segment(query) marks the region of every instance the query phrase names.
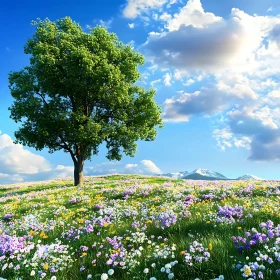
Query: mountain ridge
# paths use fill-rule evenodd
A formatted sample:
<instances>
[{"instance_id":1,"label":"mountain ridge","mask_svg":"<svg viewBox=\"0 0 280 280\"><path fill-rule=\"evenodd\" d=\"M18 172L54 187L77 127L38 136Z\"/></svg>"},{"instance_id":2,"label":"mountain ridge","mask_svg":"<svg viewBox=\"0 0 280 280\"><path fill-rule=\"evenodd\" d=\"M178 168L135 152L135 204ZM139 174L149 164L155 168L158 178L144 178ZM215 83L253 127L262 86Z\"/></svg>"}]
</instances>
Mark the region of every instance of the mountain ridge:
<instances>
[{"instance_id":1,"label":"mountain ridge","mask_svg":"<svg viewBox=\"0 0 280 280\"><path fill-rule=\"evenodd\" d=\"M198 168L191 172L186 171L176 172L171 172L159 174L154 174L154 176L167 177L179 179L204 180L240 180L247 181L260 180L264 180L254 175L248 174L247 174L240 176L235 179L230 179L218 172L203 168Z\"/></svg>"}]
</instances>

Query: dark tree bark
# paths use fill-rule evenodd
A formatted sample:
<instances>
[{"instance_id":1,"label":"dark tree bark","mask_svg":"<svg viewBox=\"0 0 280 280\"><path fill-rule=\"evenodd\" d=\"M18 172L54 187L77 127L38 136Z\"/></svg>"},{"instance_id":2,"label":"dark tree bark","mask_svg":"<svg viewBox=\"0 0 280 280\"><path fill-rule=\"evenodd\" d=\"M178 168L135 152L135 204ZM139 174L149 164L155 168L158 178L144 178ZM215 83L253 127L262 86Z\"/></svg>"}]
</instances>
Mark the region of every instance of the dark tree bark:
<instances>
[{"instance_id":1,"label":"dark tree bark","mask_svg":"<svg viewBox=\"0 0 280 280\"><path fill-rule=\"evenodd\" d=\"M80 156L78 160L79 161L74 162L74 185L76 186L80 185L78 186L83 186L83 173L84 161Z\"/></svg>"}]
</instances>

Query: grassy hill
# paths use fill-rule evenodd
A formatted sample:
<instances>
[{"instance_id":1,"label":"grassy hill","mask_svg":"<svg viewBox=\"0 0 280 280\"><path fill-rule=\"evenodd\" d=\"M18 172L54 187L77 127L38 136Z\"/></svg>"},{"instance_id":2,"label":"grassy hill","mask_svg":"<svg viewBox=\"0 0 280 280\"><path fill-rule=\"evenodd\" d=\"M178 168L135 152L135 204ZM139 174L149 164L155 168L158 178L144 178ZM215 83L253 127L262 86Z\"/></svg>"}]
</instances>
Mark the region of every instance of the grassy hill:
<instances>
[{"instance_id":1,"label":"grassy hill","mask_svg":"<svg viewBox=\"0 0 280 280\"><path fill-rule=\"evenodd\" d=\"M0 279L65 279L146 279L150 280L173 279L280 279L280 240L279 181L242 182L230 181L194 181L132 175L117 175L105 177L87 177L84 188L74 187L70 181L37 182L6 186L0 186Z\"/></svg>"}]
</instances>

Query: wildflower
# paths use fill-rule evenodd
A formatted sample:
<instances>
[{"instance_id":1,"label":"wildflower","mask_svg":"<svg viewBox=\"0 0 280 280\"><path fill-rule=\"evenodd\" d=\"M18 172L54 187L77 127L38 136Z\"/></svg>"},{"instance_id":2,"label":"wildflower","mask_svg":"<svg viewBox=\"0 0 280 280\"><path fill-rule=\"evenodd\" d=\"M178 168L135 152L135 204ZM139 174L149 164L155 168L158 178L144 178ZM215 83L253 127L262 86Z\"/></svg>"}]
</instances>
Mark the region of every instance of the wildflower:
<instances>
[{"instance_id":1,"label":"wildflower","mask_svg":"<svg viewBox=\"0 0 280 280\"><path fill-rule=\"evenodd\" d=\"M149 274L149 269L147 268L145 268L143 272L147 274L148 272Z\"/></svg>"},{"instance_id":2,"label":"wildflower","mask_svg":"<svg viewBox=\"0 0 280 280\"><path fill-rule=\"evenodd\" d=\"M46 264L44 264L43 268L46 270L48 270L49 266L47 262Z\"/></svg>"},{"instance_id":3,"label":"wildflower","mask_svg":"<svg viewBox=\"0 0 280 280\"><path fill-rule=\"evenodd\" d=\"M87 277L87 279L92 279L92 275L90 273Z\"/></svg>"},{"instance_id":4,"label":"wildflower","mask_svg":"<svg viewBox=\"0 0 280 280\"><path fill-rule=\"evenodd\" d=\"M251 269L249 266L245 265L244 268L244 273L246 276L250 276L252 274Z\"/></svg>"},{"instance_id":5,"label":"wildflower","mask_svg":"<svg viewBox=\"0 0 280 280\"><path fill-rule=\"evenodd\" d=\"M168 279L173 279L174 277L174 273L169 273L168 275Z\"/></svg>"},{"instance_id":6,"label":"wildflower","mask_svg":"<svg viewBox=\"0 0 280 280\"><path fill-rule=\"evenodd\" d=\"M150 280L158 280L154 277L151 277Z\"/></svg>"},{"instance_id":7,"label":"wildflower","mask_svg":"<svg viewBox=\"0 0 280 280\"><path fill-rule=\"evenodd\" d=\"M110 275L110 276L114 274L114 270L113 269L109 269L108 271L108 275Z\"/></svg>"},{"instance_id":8,"label":"wildflower","mask_svg":"<svg viewBox=\"0 0 280 280\"><path fill-rule=\"evenodd\" d=\"M52 280L56 280L58 278L56 276L52 276L51 279Z\"/></svg>"},{"instance_id":9,"label":"wildflower","mask_svg":"<svg viewBox=\"0 0 280 280\"><path fill-rule=\"evenodd\" d=\"M211 251L213 247L211 242L210 244L209 242L209 246L208 247L210 251Z\"/></svg>"},{"instance_id":10,"label":"wildflower","mask_svg":"<svg viewBox=\"0 0 280 280\"><path fill-rule=\"evenodd\" d=\"M35 271L33 269L30 274L32 276L34 276L35 275Z\"/></svg>"},{"instance_id":11,"label":"wildflower","mask_svg":"<svg viewBox=\"0 0 280 280\"><path fill-rule=\"evenodd\" d=\"M101 276L101 280L107 280L108 279L108 275L105 273L104 272Z\"/></svg>"}]
</instances>

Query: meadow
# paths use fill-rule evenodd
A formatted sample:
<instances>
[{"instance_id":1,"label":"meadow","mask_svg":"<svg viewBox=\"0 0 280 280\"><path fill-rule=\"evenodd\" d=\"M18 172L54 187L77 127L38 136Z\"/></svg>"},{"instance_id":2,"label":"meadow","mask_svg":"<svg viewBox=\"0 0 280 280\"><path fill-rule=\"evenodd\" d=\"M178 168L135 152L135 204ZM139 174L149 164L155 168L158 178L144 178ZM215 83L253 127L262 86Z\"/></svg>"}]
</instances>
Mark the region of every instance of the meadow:
<instances>
[{"instance_id":1,"label":"meadow","mask_svg":"<svg viewBox=\"0 0 280 280\"><path fill-rule=\"evenodd\" d=\"M0 186L0 279L16 280L49 279L53 280L66 279L125 279L158 280L165 279L208 280L217 279L221 280L244 279L280 279L280 186L279 181L257 181L252 182L230 181L193 181L154 177L117 175L105 177L86 177L84 187L74 187L71 181L53 181L5 186Z\"/></svg>"}]
</instances>

